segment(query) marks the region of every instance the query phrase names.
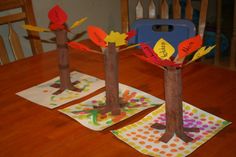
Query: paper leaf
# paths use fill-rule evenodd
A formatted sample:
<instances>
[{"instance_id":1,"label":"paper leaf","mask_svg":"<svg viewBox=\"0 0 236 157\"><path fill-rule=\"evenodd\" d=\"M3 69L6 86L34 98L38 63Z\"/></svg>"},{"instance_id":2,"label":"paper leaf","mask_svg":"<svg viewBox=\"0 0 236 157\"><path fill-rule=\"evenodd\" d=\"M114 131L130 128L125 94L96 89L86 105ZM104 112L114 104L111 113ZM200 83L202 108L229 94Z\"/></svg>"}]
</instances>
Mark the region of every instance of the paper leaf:
<instances>
[{"instance_id":1,"label":"paper leaf","mask_svg":"<svg viewBox=\"0 0 236 157\"><path fill-rule=\"evenodd\" d=\"M77 49L78 49L82 51L90 51L91 49L83 44L71 41L71 42L66 43L72 48Z\"/></svg>"},{"instance_id":2,"label":"paper leaf","mask_svg":"<svg viewBox=\"0 0 236 157\"><path fill-rule=\"evenodd\" d=\"M175 50L173 46L165 40L162 38L158 40L154 47L154 52L162 59L170 59L170 57L174 54Z\"/></svg>"},{"instance_id":3,"label":"paper leaf","mask_svg":"<svg viewBox=\"0 0 236 157\"><path fill-rule=\"evenodd\" d=\"M152 62L160 66L166 66L164 67L170 66L179 67L183 65L181 64L177 64L170 60L166 59L164 59L164 60L159 57L148 44L141 43L140 46L143 51L145 54L148 59L149 57L149 62Z\"/></svg>"},{"instance_id":4,"label":"paper leaf","mask_svg":"<svg viewBox=\"0 0 236 157\"><path fill-rule=\"evenodd\" d=\"M132 30L126 33L126 36L127 34L126 40L128 40L132 38L137 34L136 30Z\"/></svg>"},{"instance_id":5,"label":"paper leaf","mask_svg":"<svg viewBox=\"0 0 236 157\"><path fill-rule=\"evenodd\" d=\"M87 20L87 17L83 17L85 18L79 19L79 20L74 22L70 28L70 30L75 28L76 27L80 25Z\"/></svg>"},{"instance_id":6,"label":"paper leaf","mask_svg":"<svg viewBox=\"0 0 236 157\"><path fill-rule=\"evenodd\" d=\"M105 47L107 46L107 42L106 44L105 39L107 35L108 34L101 29L101 28L93 26L89 26L87 29L87 32L89 37L92 42L101 47Z\"/></svg>"},{"instance_id":7,"label":"paper leaf","mask_svg":"<svg viewBox=\"0 0 236 157\"><path fill-rule=\"evenodd\" d=\"M109 35L105 38L105 40L108 44L108 42L115 43L116 47L123 46L121 45L125 45L127 44L126 37L127 39L127 35L124 33L121 34L118 32L111 31Z\"/></svg>"},{"instance_id":8,"label":"paper leaf","mask_svg":"<svg viewBox=\"0 0 236 157\"><path fill-rule=\"evenodd\" d=\"M30 25L22 25L23 28L30 31L42 32L46 32L51 31L49 29L36 26Z\"/></svg>"},{"instance_id":9,"label":"paper leaf","mask_svg":"<svg viewBox=\"0 0 236 157\"><path fill-rule=\"evenodd\" d=\"M140 43L140 46L142 50L146 56L147 57L152 57L155 53L152 48L148 45L144 43Z\"/></svg>"},{"instance_id":10,"label":"paper leaf","mask_svg":"<svg viewBox=\"0 0 236 157\"><path fill-rule=\"evenodd\" d=\"M50 10L49 9L48 16L49 20L50 18L51 23L60 25L64 24L67 20L67 14L63 11L65 10L63 10L57 5L55 6Z\"/></svg>"},{"instance_id":11,"label":"paper leaf","mask_svg":"<svg viewBox=\"0 0 236 157\"><path fill-rule=\"evenodd\" d=\"M212 46L209 47L207 49L206 46L200 48L194 55L191 61L189 62L192 62L196 60L210 52L216 45Z\"/></svg>"},{"instance_id":12,"label":"paper leaf","mask_svg":"<svg viewBox=\"0 0 236 157\"><path fill-rule=\"evenodd\" d=\"M197 34L197 36L190 38L182 42L178 45L178 59L179 59L183 58L192 53L201 47L202 43L202 39L199 34L198 36Z\"/></svg>"}]
</instances>

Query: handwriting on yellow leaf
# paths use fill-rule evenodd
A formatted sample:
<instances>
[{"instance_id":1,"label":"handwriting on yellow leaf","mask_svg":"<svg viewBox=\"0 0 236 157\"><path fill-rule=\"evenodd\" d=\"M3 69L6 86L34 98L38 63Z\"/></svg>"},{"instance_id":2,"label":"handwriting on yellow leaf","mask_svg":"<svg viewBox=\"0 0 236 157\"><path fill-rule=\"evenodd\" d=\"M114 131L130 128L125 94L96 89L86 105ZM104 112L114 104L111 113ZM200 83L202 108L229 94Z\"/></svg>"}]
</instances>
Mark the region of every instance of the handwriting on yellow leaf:
<instances>
[{"instance_id":1,"label":"handwriting on yellow leaf","mask_svg":"<svg viewBox=\"0 0 236 157\"><path fill-rule=\"evenodd\" d=\"M50 30L49 29L36 26L30 25L22 25L23 28L27 30L41 32L49 32Z\"/></svg>"},{"instance_id":2,"label":"handwriting on yellow leaf","mask_svg":"<svg viewBox=\"0 0 236 157\"><path fill-rule=\"evenodd\" d=\"M108 42L115 43L116 47L117 47L127 44L127 41L125 40L127 36L125 33L119 34L121 33L117 32L111 31L109 35L105 38L105 40L108 44Z\"/></svg>"},{"instance_id":3,"label":"handwriting on yellow leaf","mask_svg":"<svg viewBox=\"0 0 236 157\"><path fill-rule=\"evenodd\" d=\"M87 17L85 17L83 18L78 20L74 22L70 28L70 30L75 28L76 27L80 25L87 20Z\"/></svg>"},{"instance_id":4,"label":"handwriting on yellow leaf","mask_svg":"<svg viewBox=\"0 0 236 157\"><path fill-rule=\"evenodd\" d=\"M174 54L175 50L173 46L165 40L162 38L158 40L153 49L156 54L162 59L164 60L165 59L170 59L170 57Z\"/></svg>"},{"instance_id":5,"label":"handwriting on yellow leaf","mask_svg":"<svg viewBox=\"0 0 236 157\"><path fill-rule=\"evenodd\" d=\"M214 46L211 46L207 48L206 47L206 46L200 48L194 55L191 61L189 62L192 62L196 60L210 52L216 45L212 45Z\"/></svg>"}]
</instances>

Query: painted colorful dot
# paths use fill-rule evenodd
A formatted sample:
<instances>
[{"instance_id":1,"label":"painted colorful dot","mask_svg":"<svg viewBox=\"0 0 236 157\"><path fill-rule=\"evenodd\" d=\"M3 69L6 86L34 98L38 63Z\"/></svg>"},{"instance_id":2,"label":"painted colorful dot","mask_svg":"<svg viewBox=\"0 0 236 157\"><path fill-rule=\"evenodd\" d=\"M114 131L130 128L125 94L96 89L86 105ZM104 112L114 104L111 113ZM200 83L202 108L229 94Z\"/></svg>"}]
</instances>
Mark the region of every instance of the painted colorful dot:
<instances>
[{"instance_id":1,"label":"painted colorful dot","mask_svg":"<svg viewBox=\"0 0 236 157\"><path fill-rule=\"evenodd\" d=\"M194 139L191 143L186 143L179 139L178 137L174 136L167 144L159 141L159 139L163 134L165 130L157 130L150 127L153 123L159 122L157 123L165 124L165 109L164 104L159 108L146 116L141 120L135 123L117 130L112 131L114 135L131 146L136 149L140 152L147 155L154 156L180 157L188 155L216 134L225 127L231 123L197 108L189 104L184 103L184 111L183 115L184 121L184 127L196 127L200 128L200 133L186 133Z\"/></svg>"}]
</instances>

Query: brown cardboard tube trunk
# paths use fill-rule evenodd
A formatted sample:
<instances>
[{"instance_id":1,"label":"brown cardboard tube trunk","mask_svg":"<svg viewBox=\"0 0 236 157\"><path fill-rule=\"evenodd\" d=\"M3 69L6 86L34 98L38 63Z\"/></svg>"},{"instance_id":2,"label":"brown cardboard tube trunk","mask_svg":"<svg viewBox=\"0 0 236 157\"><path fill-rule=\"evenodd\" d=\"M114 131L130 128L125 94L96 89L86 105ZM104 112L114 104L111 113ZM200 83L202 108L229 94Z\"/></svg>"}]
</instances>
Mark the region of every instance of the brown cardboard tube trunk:
<instances>
[{"instance_id":1,"label":"brown cardboard tube trunk","mask_svg":"<svg viewBox=\"0 0 236 157\"><path fill-rule=\"evenodd\" d=\"M167 70L165 70L164 75L164 81L165 97L166 105L165 103L166 117L166 126L161 125L156 123L157 124L152 125L153 128L160 129L166 129L164 134L163 135L160 139L160 141L167 143L173 136L174 134L181 139L186 142L189 142L193 140L192 138L186 135L184 131L198 132L200 130L196 128L184 128L183 119L183 115L182 94L182 81L181 68L171 67L167 67Z\"/></svg>"}]
</instances>

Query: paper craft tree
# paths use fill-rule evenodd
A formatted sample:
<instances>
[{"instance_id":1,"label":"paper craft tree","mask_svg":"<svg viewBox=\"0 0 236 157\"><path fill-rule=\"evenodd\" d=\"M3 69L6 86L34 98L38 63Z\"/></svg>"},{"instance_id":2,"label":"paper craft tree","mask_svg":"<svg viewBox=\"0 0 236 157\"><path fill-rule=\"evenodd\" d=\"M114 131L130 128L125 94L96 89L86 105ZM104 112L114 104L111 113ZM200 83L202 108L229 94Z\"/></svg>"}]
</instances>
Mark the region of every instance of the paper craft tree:
<instances>
[{"instance_id":1,"label":"paper craft tree","mask_svg":"<svg viewBox=\"0 0 236 157\"><path fill-rule=\"evenodd\" d=\"M100 28L93 26L89 26L87 30L88 35L91 40L104 51L102 52L98 52L100 51L93 50L86 46L80 43L72 42L69 43L70 46L74 48L79 49L83 51L88 51L97 53L104 54L105 74L105 80L106 100L105 105L98 108L98 110L102 113L112 112L110 113L113 115L119 115L121 111L120 109L125 106L127 103L126 99L119 98L119 92L118 71L118 53L120 52L139 45L140 44L133 45L126 48L120 49L120 46L126 45L128 40L134 36L135 35L135 31L131 31L125 34L125 33L121 34L118 32L111 31L109 35ZM132 98L132 94L126 93L126 98L128 97Z\"/></svg>"},{"instance_id":2,"label":"paper craft tree","mask_svg":"<svg viewBox=\"0 0 236 157\"><path fill-rule=\"evenodd\" d=\"M69 59L68 42L68 38L67 34L73 29L81 24L87 19L86 17L74 22L71 27L68 28L66 22L68 18L67 14L57 5L56 4L48 13L48 17L50 21L49 28L49 29L36 26L28 25L23 25L23 26L26 30L42 32L51 32L55 33L56 39L57 48L59 55L59 63L60 83L56 83L50 86L57 88L59 88L60 89L53 94L57 94L56 95L61 93L66 89L80 92L82 90L75 87L73 86L78 83L78 81L72 83L70 79L69 63Z\"/></svg>"},{"instance_id":3,"label":"paper craft tree","mask_svg":"<svg viewBox=\"0 0 236 157\"><path fill-rule=\"evenodd\" d=\"M166 143L172 138L174 134L184 141L189 142L193 140L193 139L185 134L185 132L199 132L199 128L185 128L183 125L183 117L182 94L182 79L181 72L183 67L189 64L203 56L211 51L215 46L211 46L207 48L205 46L201 48L202 42L201 38L199 35L188 39L182 42L178 46L178 53L176 57L173 57L175 50L173 46L162 38L158 40L153 49L149 45L145 44L141 44L141 47L145 55L146 56L136 55L141 59L158 67L164 70L164 79L165 99L166 103L165 107L166 111L166 126L158 123L153 124L152 127L158 129L165 129L165 133L163 135L159 140ZM185 59L187 56L191 54L196 51L197 51L189 62L186 62Z\"/></svg>"}]
</instances>

